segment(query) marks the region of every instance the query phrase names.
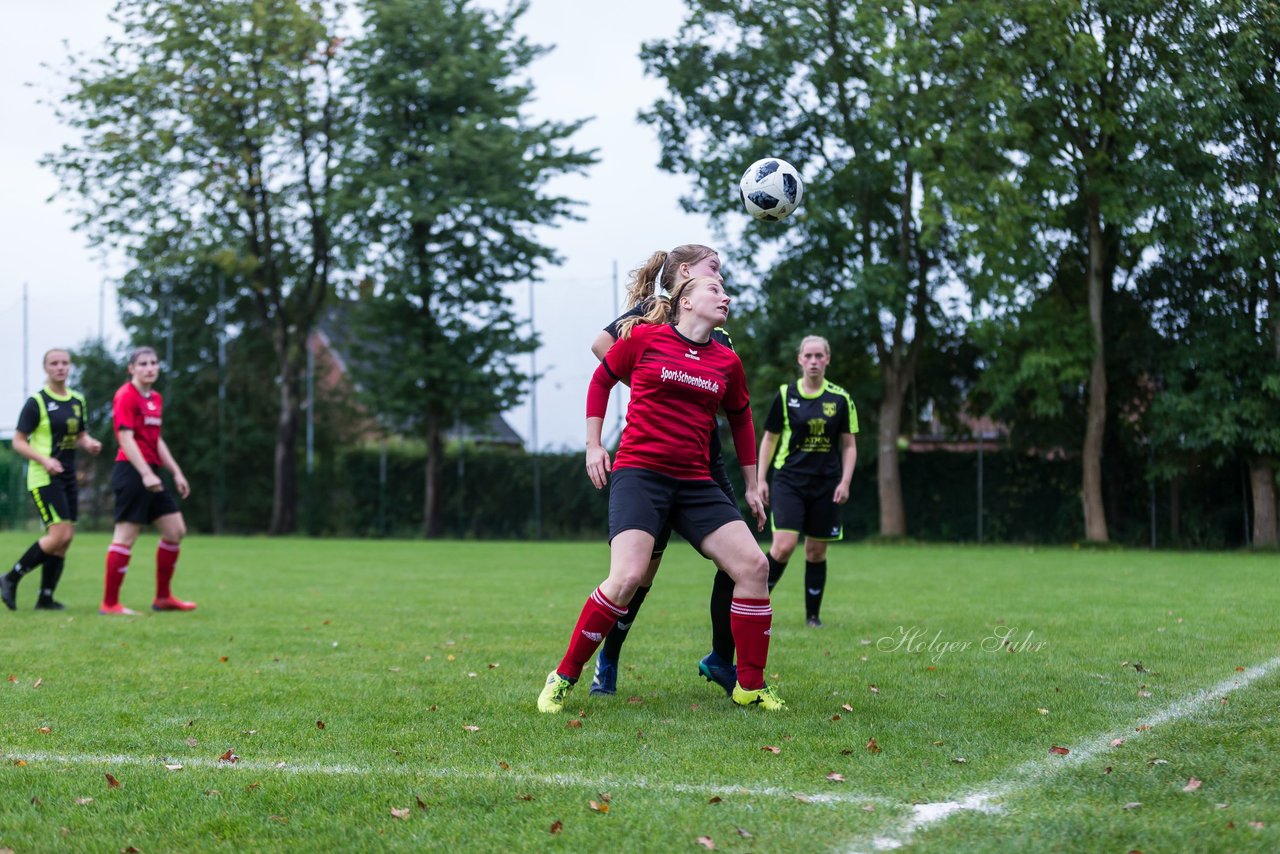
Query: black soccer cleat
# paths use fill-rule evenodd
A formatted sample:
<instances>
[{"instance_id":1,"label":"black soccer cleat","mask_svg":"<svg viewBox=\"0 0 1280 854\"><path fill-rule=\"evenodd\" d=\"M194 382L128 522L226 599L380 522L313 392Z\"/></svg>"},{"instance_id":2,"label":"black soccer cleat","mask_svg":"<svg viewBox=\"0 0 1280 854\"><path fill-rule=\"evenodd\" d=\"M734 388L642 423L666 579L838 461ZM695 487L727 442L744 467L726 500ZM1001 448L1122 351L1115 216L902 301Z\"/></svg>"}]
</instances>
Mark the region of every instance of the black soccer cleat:
<instances>
[{"instance_id":1,"label":"black soccer cleat","mask_svg":"<svg viewBox=\"0 0 1280 854\"><path fill-rule=\"evenodd\" d=\"M9 578L8 573L0 577L0 597L3 601L5 606L10 610L16 610L16 592L17 582Z\"/></svg>"}]
</instances>

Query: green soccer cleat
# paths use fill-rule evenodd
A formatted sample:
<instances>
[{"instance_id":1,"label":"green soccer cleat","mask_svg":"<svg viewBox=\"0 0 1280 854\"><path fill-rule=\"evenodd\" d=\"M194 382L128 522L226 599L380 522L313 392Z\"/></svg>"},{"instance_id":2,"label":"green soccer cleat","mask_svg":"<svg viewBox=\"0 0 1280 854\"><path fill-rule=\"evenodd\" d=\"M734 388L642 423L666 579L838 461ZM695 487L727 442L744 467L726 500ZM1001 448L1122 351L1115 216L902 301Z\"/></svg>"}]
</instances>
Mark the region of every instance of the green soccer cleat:
<instances>
[{"instance_id":1,"label":"green soccer cleat","mask_svg":"<svg viewBox=\"0 0 1280 854\"><path fill-rule=\"evenodd\" d=\"M786 709L786 704L776 693L774 689L767 685L757 690L745 690L739 684L735 684L732 694L732 701L736 704L744 707L759 706L768 711L780 711Z\"/></svg>"},{"instance_id":2,"label":"green soccer cleat","mask_svg":"<svg viewBox=\"0 0 1280 854\"><path fill-rule=\"evenodd\" d=\"M558 713L562 711L564 703L575 683L559 675L557 671L552 671L548 676L537 702L537 707L540 712L547 713Z\"/></svg>"}]
</instances>

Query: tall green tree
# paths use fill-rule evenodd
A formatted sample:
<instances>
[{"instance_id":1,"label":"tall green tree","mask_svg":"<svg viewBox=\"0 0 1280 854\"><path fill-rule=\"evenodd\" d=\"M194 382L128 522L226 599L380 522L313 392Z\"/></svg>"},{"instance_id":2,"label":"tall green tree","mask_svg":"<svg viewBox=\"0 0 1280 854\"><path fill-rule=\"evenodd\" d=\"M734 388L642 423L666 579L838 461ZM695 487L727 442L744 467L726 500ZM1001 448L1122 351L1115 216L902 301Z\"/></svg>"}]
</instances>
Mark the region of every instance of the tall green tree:
<instances>
[{"instance_id":1,"label":"tall green tree","mask_svg":"<svg viewBox=\"0 0 1280 854\"><path fill-rule=\"evenodd\" d=\"M140 273L212 262L220 267L232 298L252 310L257 321L244 329L267 340L273 359L275 418L270 532L283 533L296 529L297 447L306 340L332 291L334 245L341 241L340 210L335 206L338 166L351 131L349 118L336 94L339 44L334 35L337 10L297 0L218 0L194 4L172 0L117 0L114 15L122 30L97 57L73 59L68 70L69 90L59 104L58 117L79 132L80 140L45 158L77 201L82 222L95 241L120 249Z\"/></svg>"},{"instance_id":2,"label":"tall green tree","mask_svg":"<svg viewBox=\"0 0 1280 854\"><path fill-rule=\"evenodd\" d=\"M366 31L352 46L351 86L360 96L360 141L349 167L350 190L363 213L358 221L369 282L355 314L365 342L352 366L372 410L391 428L420 435L427 445L423 531L427 537L440 534L442 433L457 420L475 423L518 402L527 379L511 359L536 347L536 339L515 314L506 287L538 277L543 266L558 260L553 250L539 240L538 230L572 216L572 201L549 190L551 179L586 168L596 157L567 144L583 122L532 121L526 116L533 89L521 76L543 50L515 34L515 26L528 3L514 3L501 12L486 11L465 0L366 0L359 5Z\"/></svg>"},{"instance_id":3,"label":"tall green tree","mask_svg":"<svg viewBox=\"0 0 1280 854\"><path fill-rule=\"evenodd\" d=\"M1153 407L1153 433L1175 462L1190 455L1218 466L1243 459L1248 467L1253 510L1251 539L1255 546L1275 547L1280 541L1275 475L1280 454L1280 11L1273 3L1233 0L1227 3L1197 3L1188 45L1186 75L1178 84L1185 104L1182 134L1196 141L1197 151L1178 158L1179 173L1194 181L1195 191L1166 224L1161 262L1142 281L1170 347L1161 392Z\"/></svg>"},{"instance_id":4,"label":"tall green tree","mask_svg":"<svg viewBox=\"0 0 1280 854\"><path fill-rule=\"evenodd\" d=\"M1160 185L1161 163L1149 155L1166 134L1168 67L1175 62L1186 3L1160 0L1038 0L1009 4L961 2L939 4L938 35L948 48L940 54L941 68L961 81L967 98L952 105L950 135L940 167L962 220L978 298L996 305L996 311L1015 310L1047 289L1067 255L1077 255L1084 272L1085 292L1083 322L1088 337L1055 335L1054 347L1068 346L1087 361L1083 436L1080 442L1084 535L1089 541L1109 540L1104 494L1103 460L1109 405L1106 305L1118 285L1139 266L1150 220L1170 199L1151 192Z\"/></svg>"},{"instance_id":5,"label":"tall green tree","mask_svg":"<svg viewBox=\"0 0 1280 854\"><path fill-rule=\"evenodd\" d=\"M668 92L641 117L658 130L664 168L693 176L694 185L685 205L736 225L743 216L732 181L756 158L775 155L794 163L808 180L803 207L784 224L748 222L731 256L761 273L762 326L751 331L784 363L801 336L812 331L830 338L836 361L854 362L868 352L878 366L880 393L875 421L881 535L900 536L907 532L897 445L907 395L924 349L947 319L938 295L949 279L948 215L924 165L931 161L939 105L947 100L948 80L932 68L930 13L918 4L806 1L748 4L694 0L675 40L647 43L641 51L647 70L665 83Z\"/></svg>"}]
</instances>

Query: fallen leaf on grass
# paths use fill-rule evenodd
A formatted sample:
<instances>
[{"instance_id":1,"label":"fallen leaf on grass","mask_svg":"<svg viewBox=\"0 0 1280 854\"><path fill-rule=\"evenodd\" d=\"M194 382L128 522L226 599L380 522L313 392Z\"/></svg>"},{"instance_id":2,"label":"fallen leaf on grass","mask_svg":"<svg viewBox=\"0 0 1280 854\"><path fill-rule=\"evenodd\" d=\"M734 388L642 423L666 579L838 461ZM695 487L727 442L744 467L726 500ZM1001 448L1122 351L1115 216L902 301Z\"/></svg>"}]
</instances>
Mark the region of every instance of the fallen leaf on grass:
<instances>
[{"instance_id":1,"label":"fallen leaf on grass","mask_svg":"<svg viewBox=\"0 0 1280 854\"><path fill-rule=\"evenodd\" d=\"M422 800L419 796L415 795L415 800L417 805L420 810L426 811L428 807L427 803Z\"/></svg>"},{"instance_id":2,"label":"fallen leaf on grass","mask_svg":"<svg viewBox=\"0 0 1280 854\"><path fill-rule=\"evenodd\" d=\"M874 737L871 737L865 746L866 750L873 753L877 753L881 752L881 749Z\"/></svg>"},{"instance_id":3,"label":"fallen leaf on grass","mask_svg":"<svg viewBox=\"0 0 1280 854\"><path fill-rule=\"evenodd\" d=\"M1130 802L1123 805L1123 810L1131 810L1140 808L1143 804L1140 802Z\"/></svg>"},{"instance_id":4,"label":"fallen leaf on grass","mask_svg":"<svg viewBox=\"0 0 1280 854\"><path fill-rule=\"evenodd\" d=\"M498 765L499 765L500 769L505 771L510 770L510 766L507 762L503 761L499 761Z\"/></svg>"},{"instance_id":5,"label":"fallen leaf on grass","mask_svg":"<svg viewBox=\"0 0 1280 854\"><path fill-rule=\"evenodd\" d=\"M878 694L879 690L877 686L873 684L868 686L870 693L874 694Z\"/></svg>"},{"instance_id":6,"label":"fallen leaf on grass","mask_svg":"<svg viewBox=\"0 0 1280 854\"><path fill-rule=\"evenodd\" d=\"M841 705L841 707L844 711L851 712L853 711L853 707L850 704L846 703Z\"/></svg>"},{"instance_id":7,"label":"fallen leaf on grass","mask_svg":"<svg viewBox=\"0 0 1280 854\"><path fill-rule=\"evenodd\" d=\"M12 761L12 765L19 767L24 767L28 764L26 760L22 759L16 759Z\"/></svg>"},{"instance_id":8,"label":"fallen leaf on grass","mask_svg":"<svg viewBox=\"0 0 1280 854\"><path fill-rule=\"evenodd\" d=\"M289 820L287 816L279 815L269 815L268 818L272 821L283 824L287 824Z\"/></svg>"},{"instance_id":9,"label":"fallen leaf on grass","mask_svg":"<svg viewBox=\"0 0 1280 854\"><path fill-rule=\"evenodd\" d=\"M206 790L204 794L209 797L221 797L221 790L211 789L210 790Z\"/></svg>"},{"instance_id":10,"label":"fallen leaf on grass","mask_svg":"<svg viewBox=\"0 0 1280 854\"><path fill-rule=\"evenodd\" d=\"M722 799L718 796L714 796L708 800L708 804L713 805L717 804L722 803Z\"/></svg>"},{"instance_id":11,"label":"fallen leaf on grass","mask_svg":"<svg viewBox=\"0 0 1280 854\"><path fill-rule=\"evenodd\" d=\"M582 721L577 718L572 718L566 722L566 728L573 728L577 729L582 727Z\"/></svg>"},{"instance_id":12,"label":"fallen leaf on grass","mask_svg":"<svg viewBox=\"0 0 1280 854\"><path fill-rule=\"evenodd\" d=\"M1114 767L1110 766L1106 766L1103 771L1103 775L1108 775L1112 773Z\"/></svg>"},{"instance_id":13,"label":"fallen leaf on grass","mask_svg":"<svg viewBox=\"0 0 1280 854\"><path fill-rule=\"evenodd\" d=\"M1149 698L1153 695L1149 690L1145 690L1139 689L1136 695L1141 698Z\"/></svg>"},{"instance_id":14,"label":"fallen leaf on grass","mask_svg":"<svg viewBox=\"0 0 1280 854\"><path fill-rule=\"evenodd\" d=\"M549 832L552 834L559 834L563 829L563 821L557 820L550 825Z\"/></svg>"},{"instance_id":15,"label":"fallen leaf on grass","mask_svg":"<svg viewBox=\"0 0 1280 854\"><path fill-rule=\"evenodd\" d=\"M15 675L9 675L6 680L11 683L17 683L18 679Z\"/></svg>"},{"instance_id":16,"label":"fallen leaf on grass","mask_svg":"<svg viewBox=\"0 0 1280 854\"><path fill-rule=\"evenodd\" d=\"M939 740L940 741L936 741L932 742L933 747L934 746L944 746L944 742Z\"/></svg>"},{"instance_id":17,"label":"fallen leaf on grass","mask_svg":"<svg viewBox=\"0 0 1280 854\"><path fill-rule=\"evenodd\" d=\"M769 746L767 745L760 748L763 751L767 751L776 755L781 753L781 748L774 746Z\"/></svg>"},{"instance_id":18,"label":"fallen leaf on grass","mask_svg":"<svg viewBox=\"0 0 1280 854\"><path fill-rule=\"evenodd\" d=\"M34 806L38 806L42 805L42 802L38 796L33 796L29 802Z\"/></svg>"},{"instance_id":19,"label":"fallen leaf on grass","mask_svg":"<svg viewBox=\"0 0 1280 854\"><path fill-rule=\"evenodd\" d=\"M1241 666L1236 666L1235 669L1236 672L1241 672L1245 671L1245 667ZM12 678L11 676L11 680L12 682Z\"/></svg>"},{"instance_id":20,"label":"fallen leaf on grass","mask_svg":"<svg viewBox=\"0 0 1280 854\"><path fill-rule=\"evenodd\" d=\"M226 663L229 661L229 657L224 655L220 657L219 661L221 662L219 663Z\"/></svg>"},{"instance_id":21,"label":"fallen leaf on grass","mask_svg":"<svg viewBox=\"0 0 1280 854\"><path fill-rule=\"evenodd\" d=\"M844 756L848 756L853 755L854 751L851 749L841 749L840 754Z\"/></svg>"},{"instance_id":22,"label":"fallen leaf on grass","mask_svg":"<svg viewBox=\"0 0 1280 854\"><path fill-rule=\"evenodd\" d=\"M1148 764L1154 766L1168 764L1168 761L1160 758L1153 758L1147 762Z\"/></svg>"},{"instance_id":23,"label":"fallen leaf on grass","mask_svg":"<svg viewBox=\"0 0 1280 854\"><path fill-rule=\"evenodd\" d=\"M1200 788L1202 781L1193 776L1189 778L1187 783L1183 788L1183 792L1192 792Z\"/></svg>"},{"instance_id":24,"label":"fallen leaf on grass","mask_svg":"<svg viewBox=\"0 0 1280 854\"><path fill-rule=\"evenodd\" d=\"M489 663L488 666L489 669L496 669L500 667L500 663Z\"/></svg>"},{"instance_id":25,"label":"fallen leaf on grass","mask_svg":"<svg viewBox=\"0 0 1280 854\"><path fill-rule=\"evenodd\" d=\"M793 794L793 797L796 801L807 804L811 803L811 799L803 795L799 794Z\"/></svg>"},{"instance_id":26,"label":"fallen leaf on grass","mask_svg":"<svg viewBox=\"0 0 1280 854\"><path fill-rule=\"evenodd\" d=\"M105 773L105 778L109 788L115 789L121 787L121 782L110 773Z\"/></svg>"},{"instance_id":27,"label":"fallen leaf on grass","mask_svg":"<svg viewBox=\"0 0 1280 854\"><path fill-rule=\"evenodd\" d=\"M184 742L187 746L191 747L195 747L199 744L198 740L194 737L188 737Z\"/></svg>"},{"instance_id":28,"label":"fallen leaf on grass","mask_svg":"<svg viewBox=\"0 0 1280 854\"><path fill-rule=\"evenodd\" d=\"M53 730L47 726L41 726L37 731L42 734L50 734Z\"/></svg>"},{"instance_id":29,"label":"fallen leaf on grass","mask_svg":"<svg viewBox=\"0 0 1280 854\"><path fill-rule=\"evenodd\" d=\"M411 811L409 808L402 808L390 807L390 814L395 818L401 820L406 820L410 817Z\"/></svg>"},{"instance_id":30,"label":"fallen leaf on grass","mask_svg":"<svg viewBox=\"0 0 1280 854\"><path fill-rule=\"evenodd\" d=\"M326 727L325 723L321 720L316 720L316 728L323 731Z\"/></svg>"},{"instance_id":31,"label":"fallen leaf on grass","mask_svg":"<svg viewBox=\"0 0 1280 854\"><path fill-rule=\"evenodd\" d=\"M1137 732L1144 732L1150 730L1152 726L1145 724L1143 724L1136 727L1135 730Z\"/></svg>"},{"instance_id":32,"label":"fallen leaf on grass","mask_svg":"<svg viewBox=\"0 0 1280 854\"><path fill-rule=\"evenodd\" d=\"M1067 755L1071 752L1068 748L1055 745L1048 749L1050 753L1058 755Z\"/></svg>"},{"instance_id":33,"label":"fallen leaf on grass","mask_svg":"<svg viewBox=\"0 0 1280 854\"><path fill-rule=\"evenodd\" d=\"M163 766L169 771L174 772L178 771L183 770L184 766L181 764L167 764Z\"/></svg>"},{"instance_id":34,"label":"fallen leaf on grass","mask_svg":"<svg viewBox=\"0 0 1280 854\"><path fill-rule=\"evenodd\" d=\"M837 722L841 720L841 715L837 714L835 714L829 719L833 722Z\"/></svg>"},{"instance_id":35,"label":"fallen leaf on grass","mask_svg":"<svg viewBox=\"0 0 1280 854\"><path fill-rule=\"evenodd\" d=\"M463 730L470 732L478 732L480 729L480 727L475 725L463 725Z\"/></svg>"},{"instance_id":36,"label":"fallen leaf on grass","mask_svg":"<svg viewBox=\"0 0 1280 854\"><path fill-rule=\"evenodd\" d=\"M1218 803L1214 805L1218 809L1227 809L1230 805L1227 803Z\"/></svg>"},{"instance_id":37,"label":"fallen leaf on grass","mask_svg":"<svg viewBox=\"0 0 1280 854\"><path fill-rule=\"evenodd\" d=\"M956 764L966 764L967 760L964 756L956 756L951 761Z\"/></svg>"},{"instance_id":38,"label":"fallen leaf on grass","mask_svg":"<svg viewBox=\"0 0 1280 854\"><path fill-rule=\"evenodd\" d=\"M749 839L754 837L750 832L743 828L735 828L735 832L742 838Z\"/></svg>"},{"instance_id":39,"label":"fallen leaf on grass","mask_svg":"<svg viewBox=\"0 0 1280 854\"><path fill-rule=\"evenodd\" d=\"M254 781L253 783L249 784L245 787L246 791L252 791L261 787L260 781Z\"/></svg>"},{"instance_id":40,"label":"fallen leaf on grass","mask_svg":"<svg viewBox=\"0 0 1280 854\"><path fill-rule=\"evenodd\" d=\"M826 777L827 780L835 782L844 782L845 778L842 774L835 772L830 772Z\"/></svg>"},{"instance_id":41,"label":"fallen leaf on grass","mask_svg":"<svg viewBox=\"0 0 1280 854\"><path fill-rule=\"evenodd\" d=\"M710 837L704 836L700 836L695 839L697 844L701 845L708 850L715 850L716 847L714 842Z\"/></svg>"},{"instance_id":42,"label":"fallen leaf on grass","mask_svg":"<svg viewBox=\"0 0 1280 854\"><path fill-rule=\"evenodd\" d=\"M1124 739L1120 738L1116 738L1111 741L1110 744L1111 747L1121 747L1124 743Z\"/></svg>"},{"instance_id":43,"label":"fallen leaf on grass","mask_svg":"<svg viewBox=\"0 0 1280 854\"><path fill-rule=\"evenodd\" d=\"M234 753L233 749L229 749L219 757L219 762L230 764L233 764L239 761L239 757Z\"/></svg>"},{"instance_id":44,"label":"fallen leaf on grass","mask_svg":"<svg viewBox=\"0 0 1280 854\"><path fill-rule=\"evenodd\" d=\"M609 805L607 802L603 803L591 800L588 803L589 808L593 811L604 813L608 813L609 809Z\"/></svg>"},{"instance_id":45,"label":"fallen leaf on grass","mask_svg":"<svg viewBox=\"0 0 1280 854\"><path fill-rule=\"evenodd\" d=\"M1050 714L1050 710L1046 708L1038 708L1037 711L1040 715L1046 715Z\"/></svg>"},{"instance_id":46,"label":"fallen leaf on grass","mask_svg":"<svg viewBox=\"0 0 1280 854\"><path fill-rule=\"evenodd\" d=\"M633 696L628 698L627 702L630 704L642 704L644 701L643 697L637 696ZM696 709L696 704L692 707Z\"/></svg>"},{"instance_id":47,"label":"fallen leaf on grass","mask_svg":"<svg viewBox=\"0 0 1280 854\"><path fill-rule=\"evenodd\" d=\"M1249 826L1255 829L1263 829L1265 826L1263 822L1259 821L1248 821Z\"/></svg>"},{"instance_id":48,"label":"fallen leaf on grass","mask_svg":"<svg viewBox=\"0 0 1280 854\"><path fill-rule=\"evenodd\" d=\"M82 797L74 799L74 803L78 805L86 805L94 802L94 799L91 797Z\"/></svg>"}]
</instances>

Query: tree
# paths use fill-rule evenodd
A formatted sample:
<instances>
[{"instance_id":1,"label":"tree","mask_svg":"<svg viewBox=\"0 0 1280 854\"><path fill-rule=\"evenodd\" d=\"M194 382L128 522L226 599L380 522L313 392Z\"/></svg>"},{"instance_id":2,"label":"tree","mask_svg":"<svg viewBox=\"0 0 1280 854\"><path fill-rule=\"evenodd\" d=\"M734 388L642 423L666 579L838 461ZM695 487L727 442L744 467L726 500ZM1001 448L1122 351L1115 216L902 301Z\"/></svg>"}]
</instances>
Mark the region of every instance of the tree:
<instances>
[{"instance_id":1,"label":"tree","mask_svg":"<svg viewBox=\"0 0 1280 854\"><path fill-rule=\"evenodd\" d=\"M188 3L177 0L118 0L114 14L123 31L97 59L72 59L68 74L70 89L59 105L59 118L80 132L80 140L45 158L75 197L85 226L95 241L119 247L141 275L174 265L188 269L208 261L219 266L231 299L253 310L257 322L245 329L268 340L274 360L276 411L270 532L283 533L296 529L296 449L306 340L332 290L334 250L342 235L335 200L337 169L351 127L335 91L340 45L332 34L335 11L293 0L225 0L215 3Z\"/></svg>"},{"instance_id":2,"label":"tree","mask_svg":"<svg viewBox=\"0 0 1280 854\"><path fill-rule=\"evenodd\" d=\"M945 71L959 78L970 97L957 106L951 129L953 143L944 147L948 189L966 226L966 246L978 269L970 278L979 296L1016 310L1046 287L1067 254L1078 253L1084 269L1088 374L1085 383L1085 427L1081 446L1084 531L1087 540L1105 542L1109 537L1103 490L1103 460L1108 414L1108 366L1106 306L1120 276L1138 268L1152 216L1171 200L1146 191L1159 186L1161 163L1150 155L1167 131L1164 91L1185 4L1142 0L1033 0L1014 4L956 2L943 5L937 32L949 48L941 54Z\"/></svg>"},{"instance_id":3,"label":"tree","mask_svg":"<svg viewBox=\"0 0 1280 854\"><path fill-rule=\"evenodd\" d=\"M1163 386L1152 413L1152 430L1162 448L1176 460L1191 453L1218 466L1242 458L1249 468L1253 510L1252 543L1269 548L1280 544L1275 472L1280 454L1280 14L1273 4L1238 0L1228 4L1197 4L1185 78L1178 83L1191 108L1180 111L1186 125L1179 136L1191 138L1197 147L1179 158L1179 173L1190 177L1196 191L1174 213L1165 229L1162 261L1141 282L1170 347Z\"/></svg>"},{"instance_id":4,"label":"tree","mask_svg":"<svg viewBox=\"0 0 1280 854\"><path fill-rule=\"evenodd\" d=\"M594 163L594 153L569 149L565 143L583 123L531 122L521 114L533 94L529 84L514 80L543 50L514 35L515 23L528 6L518 2L500 14L479 10L464 0L366 0L360 4L367 30L352 46L351 86L360 96L360 142L348 170L352 196L364 214L358 222L370 278L355 315L365 341L352 365L372 410L397 430L418 432L427 443L423 535L436 536L441 532L439 481L443 430L458 419L474 423L517 402L527 379L510 357L533 350L537 341L522 328L503 287L538 277L541 265L559 260L534 232L572 215L571 201L548 190L549 180Z\"/></svg>"},{"instance_id":5,"label":"tree","mask_svg":"<svg viewBox=\"0 0 1280 854\"><path fill-rule=\"evenodd\" d=\"M931 70L929 13L917 4L806 2L736 4L713 0L695 0L676 40L646 43L641 54L648 71L664 81L669 92L641 116L660 134L663 168L692 175L695 184L684 204L726 222L740 204L727 185L746 165L763 156L781 156L794 163L808 180L803 208L784 223L749 223L731 254L736 261L761 270L762 325L750 331L783 363L803 333L821 333L831 340L837 359L855 361L857 353L871 353L879 370L877 461L881 535L902 537L906 532L898 447L904 403L924 348L948 320L937 295L949 280L948 215L925 167L932 159L938 105L946 101L947 79Z\"/></svg>"}]
</instances>

